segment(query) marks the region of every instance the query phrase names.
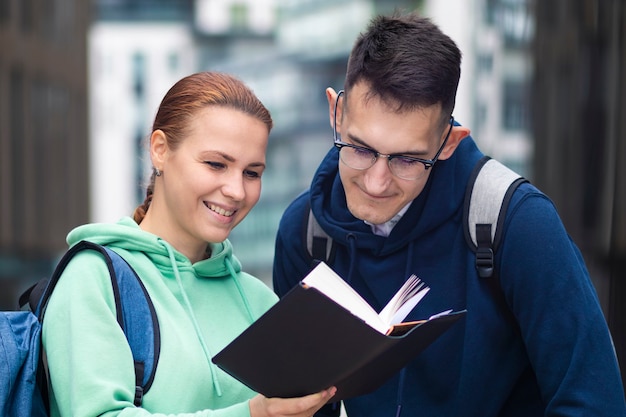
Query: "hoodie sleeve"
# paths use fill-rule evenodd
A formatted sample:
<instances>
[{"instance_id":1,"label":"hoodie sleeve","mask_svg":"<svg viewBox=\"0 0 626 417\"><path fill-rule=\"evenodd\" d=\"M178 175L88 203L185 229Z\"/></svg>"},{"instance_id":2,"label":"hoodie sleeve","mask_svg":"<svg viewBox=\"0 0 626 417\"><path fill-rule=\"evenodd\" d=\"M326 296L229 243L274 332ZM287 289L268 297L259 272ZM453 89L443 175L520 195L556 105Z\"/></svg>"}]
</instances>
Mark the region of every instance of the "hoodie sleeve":
<instances>
[{"instance_id":1,"label":"hoodie sleeve","mask_svg":"<svg viewBox=\"0 0 626 417\"><path fill-rule=\"evenodd\" d=\"M624 393L611 337L592 282L580 252L568 235L553 205L544 195L537 193L526 193L507 218L509 222L503 241L502 254L501 284L508 303L519 324L522 337L546 406L546 416L565 416L583 415L606 416L624 415Z\"/></svg>"}]
</instances>

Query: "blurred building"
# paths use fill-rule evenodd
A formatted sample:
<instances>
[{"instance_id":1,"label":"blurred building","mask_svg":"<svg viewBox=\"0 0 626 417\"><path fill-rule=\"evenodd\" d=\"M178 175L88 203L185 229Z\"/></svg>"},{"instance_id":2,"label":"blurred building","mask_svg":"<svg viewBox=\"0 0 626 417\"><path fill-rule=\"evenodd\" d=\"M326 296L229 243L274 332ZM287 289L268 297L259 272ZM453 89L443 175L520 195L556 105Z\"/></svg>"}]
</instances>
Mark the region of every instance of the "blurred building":
<instances>
[{"instance_id":1,"label":"blurred building","mask_svg":"<svg viewBox=\"0 0 626 417\"><path fill-rule=\"evenodd\" d=\"M374 14L416 9L431 17L459 44L464 56L461 82L455 115L460 122L471 127L476 138L485 151L526 175L531 148L528 136L525 95L531 66L526 54L530 34L524 2L512 0L449 0L444 7L441 1L356 0L293 0L286 2L271 0L96 0L95 21L90 31L90 95L91 178L94 184L91 200L91 221L113 221L130 213L141 200L149 165L144 148L152 119L162 95L179 77L202 69L224 71L237 75L251 87L272 112L276 127L271 134L262 194L259 203L231 235L237 254L249 272L270 282L274 239L279 220L288 203L307 187L318 164L332 144L325 87L342 88L348 55L356 38ZM114 162L120 166L113 173L108 169Z\"/></svg>"},{"instance_id":2,"label":"blurred building","mask_svg":"<svg viewBox=\"0 0 626 417\"><path fill-rule=\"evenodd\" d=\"M130 214L141 201L150 167L145 147L156 108L168 88L183 75L202 70L228 71L242 78L271 110L276 125L271 135L262 195L258 205L230 236L247 270L270 283L274 239L279 220L288 203L307 187L318 163L333 144L324 88L342 89L347 59L354 40L374 14L417 9L437 22L459 45L463 52L463 67L455 117L470 128L483 150L526 175L531 147L528 137L525 93L530 71L527 47L531 33L523 0L452 0L442 1L352 0L172 0L92 0L92 25L82 20L82 54L55 58L72 84L83 83L83 103L72 99L72 105L82 112L81 147L64 142L74 152L83 153L71 163L57 164L67 170L74 164L82 164L73 181L82 181L82 196L71 201L81 201L82 213L59 208L62 198L45 206L58 211L50 214L53 219L71 219L70 224L57 221L48 231L62 249L62 237L75 225L86 221L109 222ZM19 199L3 199L2 237L19 230L43 230L35 225L42 219L24 220L38 205L24 204L17 209ZM33 1L13 1L0 5L0 41L24 32L17 29L21 14ZM26 175L2 176L3 190L23 190L40 199L47 194L34 191L33 169L3 162L1 170L18 169L27 171ZM0 61L1 81L16 91L20 84L10 82L8 76L20 77L9 63L13 56L2 54ZM46 2L48 15L68 15L65 2ZM68 64L82 59L82 76L72 76ZM23 148L13 146L5 153L3 139L2 158L8 158ZM3 137L30 137L21 133L14 122L13 133L3 133ZM38 65L39 70L54 71L54 66ZM2 116L17 120L10 111L2 111ZM12 124L1 123L0 130L6 132ZM19 40L28 43L32 36L24 34ZM78 129L81 123L71 122L71 129ZM84 89L89 79L88 102ZM81 6L83 15L89 13L86 6ZM57 113L64 106L53 106Z\"/></svg>"},{"instance_id":3,"label":"blurred building","mask_svg":"<svg viewBox=\"0 0 626 417\"><path fill-rule=\"evenodd\" d=\"M319 162L332 146L332 131L330 127L325 90L329 86L338 90L343 88L347 59L354 42L374 14L388 14L396 10L418 10L430 17L457 42L463 53L462 73L455 116L462 124L467 125L483 150L524 175L530 176L529 163L532 151L526 93L529 89L532 68L529 49L532 38L532 27L526 1L506 0L389 1L355 0L294 0L278 4L274 49L260 54L242 54L235 58L206 64L240 74L247 80L253 80L263 101L269 105L277 125L272 134L263 194L258 205L230 236L248 270L270 281L274 238L280 217L289 202L307 187Z\"/></svg>"},{"instance_id":4,"label":"blurred building","mask_svg":"<svg viewBox=\"0 0 626 417\"><path fill-rule=\"evenodd\" d=\"M331 141L324 90L328 85L341 89L348 54L357 35L375 12L391 12L394 7L414 8L414 2L347 0L341 1L293 1L281 3L274 0L198 0L190 1L95 0L94 25L89 32L90 59L90 178L94 185L91 195L90 221L113 221L130 213L141 200L149 165L144 147L154 113L163 94L176 80L189 73L202 70L226 71L242 78L271 110L275 123L270 142L262 195L259 204L233 233L231 237L247 270L269 282L273 253L273 242L280 217L290 200L307 186L317 164L331 145ZM109 169L114 163L118 168L113 172Z\"/></svg>"},{"instance_id":5,"label":"blurred building","mask_svg":"<svg viewBox=\"0 0 626 417\"><path fill-rule=\"evenodd\" d=\"M427 0L424 12L440 26L444 32L452 37L462 51L462 70L455 111L455 119L471 129L471 133L483 152L495 158L526 177L532 179L531 163L533 146L530 134L530 88L532 80L533 61L531 51L534 34L534 22L531 12L531 0Z\"/></svg>"},{"instance_id":6,"label":"blurred building","mask_svg":"<svg viewBox=\"0 0 626 417\"><path fill-rule=\"evenodd\" d=\"M195 71L197 67L192 23L193 15L193 0L94 0L94 20L89 30L88 40L89 58L89 134L90 142L89 165L89 177L93 186L90 191L90 222L114 222L124 216L132 215L134 209L144 198L146 179L150 172L150 163L146 151L152 122L160 101L169 87L181 78Z\"/></svg>"},{"instance_id":7,"label":"blurred building","mask_svg":"<svg viewBox=\"0 0 626 417\"><path fill-rule=\"evenodd\" d=\"M533 130L535 141L534 166L536 184L549 195L556 205L568 231L581 250L591 274L611 330L622 370L622 378L626 383L626 168L623 162L626 158L626 146L623 138L626 133L626 39L623 32L626 27L626 3L622 0L557 0L548 2L535 2L537 34L533 49L536 62L536 69L533 81Z\"/></svg>"},{"instance_id":8,"label":"blurred building","mask_svg":"<svg viewBox=\"0 0 626 417\"><path fill-rule=\"evenodd\" d=\"M88 220L88 195L89 183L86 175L88 164L87 99L87 55L86 36L90 21L90 12L88 2L77 1L49 0L38 2L31 0L1 0L0 6L0 307L14 307L17 293L31 281L49 274L50 269L65 246L65 234L74 226Z\"/></svg>"}]
</instances>

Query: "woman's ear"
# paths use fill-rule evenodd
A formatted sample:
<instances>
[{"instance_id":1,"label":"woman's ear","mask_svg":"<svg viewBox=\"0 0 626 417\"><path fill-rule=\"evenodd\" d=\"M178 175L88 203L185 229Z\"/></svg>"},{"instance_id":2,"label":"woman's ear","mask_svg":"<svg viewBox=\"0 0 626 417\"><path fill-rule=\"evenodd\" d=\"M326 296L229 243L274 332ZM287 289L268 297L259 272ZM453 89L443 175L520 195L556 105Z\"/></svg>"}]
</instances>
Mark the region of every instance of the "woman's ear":
<instances>
[{"instance_id":1,"label":"woman's ear","mask_svg":"<svg viewBox=\"0 0 626 417\"><path fill-rule=\"evenodd\" d=\"M443 160L450 158L462 140L470 135L470 129L466 127L462 126L454 125L451 131L447 142L438 159Z\"/></svg>"},{"instance_id":2,"label":"woman's ear","mask_svg":"<svg viewBox=\"0 0 626 417\"><path fill-rule=\"evenodd\" d=\"M163 171L167 152L168 148L166 135L162 130L158 129L153 131L150 138L150 155L153 167L160 171Z\"/></svg>"}]
</instances>

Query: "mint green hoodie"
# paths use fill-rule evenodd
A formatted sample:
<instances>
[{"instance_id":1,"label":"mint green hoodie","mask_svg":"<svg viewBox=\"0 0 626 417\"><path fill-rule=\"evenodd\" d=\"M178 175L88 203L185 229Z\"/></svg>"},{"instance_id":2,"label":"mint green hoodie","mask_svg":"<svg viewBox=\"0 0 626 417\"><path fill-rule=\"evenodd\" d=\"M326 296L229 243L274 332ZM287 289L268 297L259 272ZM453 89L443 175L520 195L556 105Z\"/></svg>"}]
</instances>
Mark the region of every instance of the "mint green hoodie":
<instances>
[{"instance_id":1,"label":"mint green hoodie","mask_svg":"<svg viewBox=\"0 0 626 417\"><path fill-rule=\"evenodd\" d=\"M153 384L144 397L142 409L133 407L135 379L132 355L123 333L117 323L110 277L101 254L91 251L80 252L68 265L50 299L43 326L43 344L48 360L51 378L51 412L52 416L173 416L249 416L248 400L256 394L211 363L211 358L278 300L269 287L256 278L241 271L241 263L234 257L229 240L211 245L212 257L194 264L160 238L144 231L130 218L125 218L114 224L92 224L81 226L70 232L67 239L70 246L82 240L105 245L122 255L141 278L155 306L161 333L161 352Z\"/></svg>"}]
</instances>

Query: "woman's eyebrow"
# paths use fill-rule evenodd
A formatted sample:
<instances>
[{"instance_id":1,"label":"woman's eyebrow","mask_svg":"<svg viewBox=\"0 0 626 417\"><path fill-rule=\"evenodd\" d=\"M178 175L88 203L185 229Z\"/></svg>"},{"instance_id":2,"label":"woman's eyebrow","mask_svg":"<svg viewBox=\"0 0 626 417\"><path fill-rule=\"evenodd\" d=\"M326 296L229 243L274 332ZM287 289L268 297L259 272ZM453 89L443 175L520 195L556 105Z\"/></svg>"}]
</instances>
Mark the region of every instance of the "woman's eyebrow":
<instances>
[{"instance_id":1,"label":"woman's eyebrow","mask_svg":"<svg viewBox=\"0 0 626 417\"><path fill-rule=\"evenodd\" d=\"M234 162L235 160L236 159L232 156L226 153L220 151L214 150L208 150L201 153L203 159L218 157L222 158L229 162Z\"/></svg>"},{"instance_id":2,"label":"woman's eyebrow","mask_svg":"<svg viewBox=\"0 0 626 417\"><path fill-rule=\"evenodd\" d=\"M261 162L253 162L248 165L248 167L255 168L259 167L264 169L266 168L266 164Z\"/></svg>"}]
</instances>

